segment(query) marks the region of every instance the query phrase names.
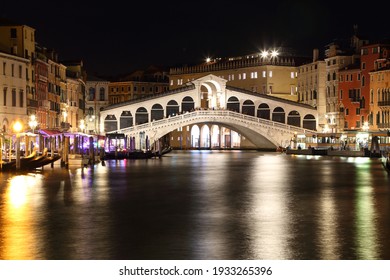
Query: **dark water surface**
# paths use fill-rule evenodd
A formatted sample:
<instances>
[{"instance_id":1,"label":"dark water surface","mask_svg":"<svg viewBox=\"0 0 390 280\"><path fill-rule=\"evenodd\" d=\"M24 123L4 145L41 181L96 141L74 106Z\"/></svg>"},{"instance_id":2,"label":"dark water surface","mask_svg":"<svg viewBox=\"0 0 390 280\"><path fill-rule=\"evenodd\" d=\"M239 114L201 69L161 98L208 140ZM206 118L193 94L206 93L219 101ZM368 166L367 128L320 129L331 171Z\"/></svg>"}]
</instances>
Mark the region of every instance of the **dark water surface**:
<instances>
[{"instance_id":1,"label":"dark water surface","mask_svg":"<svg viewBox=\"0 0 390 280\"><path fill-rule=\"evenodd\" d=\"M267 259L271 260L308 259L390 259L390 176L383 168L379 159L312 156L293 156L275 153L240 151L173 151L160 159L107 161L105 166L99 164L92 168L76 169L47 168L41 172L14 174L0 173L0 259L160 259Z\"/></svg>"}]
</instances>

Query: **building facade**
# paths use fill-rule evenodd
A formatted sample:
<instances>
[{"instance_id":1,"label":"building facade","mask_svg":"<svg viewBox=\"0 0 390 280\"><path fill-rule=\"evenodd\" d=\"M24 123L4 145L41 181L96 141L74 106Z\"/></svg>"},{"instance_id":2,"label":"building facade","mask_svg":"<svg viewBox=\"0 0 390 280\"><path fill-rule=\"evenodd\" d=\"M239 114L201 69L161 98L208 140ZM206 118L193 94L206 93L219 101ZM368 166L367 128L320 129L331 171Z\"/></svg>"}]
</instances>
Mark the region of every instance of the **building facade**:
<instances>
[{"instance_id":1,"label":"building facade","mask_svg":"<svg viewBox=\"0 0 390 280\"><path fill-rule=\"evenodd\" d=\"M21 57L0 52L0 90L1 94L0 103L0 132L6 134L13 134L13 124L18 121L22 124L24 129L28 129L27 104L26 86L27 86L26 74L28 68L29 60Z\"/></svg>"},{"instance_id":2,"label":"building facade","mask_svg":"<svg viewBox=\"0 0 390 280\"><path fill-rule=\"evenodd\" d=\"M100 124L100 111L109 105L109 94L108 96L110 82L99 78L98 77L88 76L86 84L87 94L85 99L86 105L86 112L85 116L86 132L93 134L104 134L104 124Z\"/></svg>"}]
</instances>

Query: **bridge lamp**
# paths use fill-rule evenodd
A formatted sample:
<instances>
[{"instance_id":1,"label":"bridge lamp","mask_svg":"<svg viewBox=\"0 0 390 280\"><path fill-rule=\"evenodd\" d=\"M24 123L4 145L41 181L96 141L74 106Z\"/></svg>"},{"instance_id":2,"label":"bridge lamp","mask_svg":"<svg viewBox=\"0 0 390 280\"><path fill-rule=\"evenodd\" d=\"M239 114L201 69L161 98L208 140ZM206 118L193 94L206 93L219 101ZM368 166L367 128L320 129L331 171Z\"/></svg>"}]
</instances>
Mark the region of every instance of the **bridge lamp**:
<instances>
[{"instance_id":1,"label":"bridge lamp","mask_svg":"<svg viewBox=\"0 0 390 280\"><path fill-rule=\"evenodd\" d=\"M279 54L280 53L276 50L272 50L271 53L271 57L274 58L278 56Z\"/></svg>"},{"instance_id":2,"label":"bridge lamp","mask_svg":"<svg viewBox=\"0 0 390 280\"><path fill-rule=\"evenodd\" d=\"M269 54L268 51L264 50L261 52L261 57L264 59L268 57Z\"/></svg>"},{"instance_id":3,"label":"bridge lamp","mask_svg":"<svg viewBox=\"0 0 390 280\"><path fill-rule=\"evenodd\" d=\"M82 132L84 132L85 126L84 120L80 120L80 124L79 127Z\"/></svg>"},{"instance_id":4,"label":"bridge lamp","mask_svg":"<svg viewBox=\"0 0 390 280\"><path fill-rule=\"evenodd\" d=\"M32 131L33 134L35 129L36 128L38 123L37 124L36 116L34 115L30 115L30 118L29 123L28 123Z\"/></svg>"},{"instance_id":5,"label":"bridge lamp","mask_svg":"<svg viewBox=\"0 0 390 280\"><path fill-rule=\"evenodd\" d=\"M210 63L211 59L212 58L207 57L209 58L206 58L206 63Z\"/></svg>"}]
</instances>

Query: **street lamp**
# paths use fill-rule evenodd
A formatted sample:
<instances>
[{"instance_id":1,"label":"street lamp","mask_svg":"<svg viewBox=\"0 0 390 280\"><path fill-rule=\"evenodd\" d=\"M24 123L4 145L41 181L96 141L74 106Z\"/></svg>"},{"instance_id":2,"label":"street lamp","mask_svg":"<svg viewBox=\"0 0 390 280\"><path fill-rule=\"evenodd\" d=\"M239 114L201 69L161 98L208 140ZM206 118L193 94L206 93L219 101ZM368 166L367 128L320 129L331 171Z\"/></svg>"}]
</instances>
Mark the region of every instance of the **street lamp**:
<instances>
[{"instance_id":1,"label":"street lamp","mask_svg":"<svg viewBox=\"0 0 390 280\"><path fill-rule=\"evenodd\" d=\"M16 168L17 170L20 169L20 134L19 134L22 130L23 129L23 125L18 121L16 121L13 126L13 129L16 135Z\"/></svg>"},{"instance_id":2,"label":"street lamp","mask_svg":"<svg viewBox=\"0 0 390 280\"><path fill-rule=\"evenodd\" d=\"M34 115L30 115L29 125L32 130L32 133L34 133L34 131L37 126L36 116Z\"/></svg>"},{"instance_id":3,"label":"street lamp","mask_svg":"<svg viewBox=\"0 0 390 280\"><path fill-rule=\"evenodd\" d=\"M81 122L80 123L79 127L82 133L83 132L84 132L85 127L85 123L83 119L79 121Z\"/></svg>"}]
</instances>

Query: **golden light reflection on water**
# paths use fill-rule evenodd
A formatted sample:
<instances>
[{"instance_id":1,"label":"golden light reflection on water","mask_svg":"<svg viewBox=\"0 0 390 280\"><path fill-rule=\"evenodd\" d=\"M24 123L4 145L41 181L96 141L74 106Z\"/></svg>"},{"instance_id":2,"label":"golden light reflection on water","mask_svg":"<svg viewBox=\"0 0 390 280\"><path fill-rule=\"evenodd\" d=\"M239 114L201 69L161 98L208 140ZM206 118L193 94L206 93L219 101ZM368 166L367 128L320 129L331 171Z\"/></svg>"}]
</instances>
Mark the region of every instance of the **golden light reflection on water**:
<instances>
[{"instance_id":1,"label":"golden light reflection on water","mask_svg":"<svg viewBox=\"0 0 390 280\"><path fill-rule=\"evenodd\" d=\"M356 231L356 239L357 255L359 259L369 260L370 259L378 259L379 257L377 240L378 240L377 232L376 215L374 204L374 194L372 173L369 169L368 159L362 159L358 161L357 171L357 182L358 184L356 188L356 217L355 221Z\"/></svg>"},{"instance_id":2,"label":"golden light reflection on water","mask_svg":"<svg viewBox=\"0 0 390 280\"><path fill-rule=\"evenodd\" d=\"M253 202L254 213L256 218L248 222L253 225L254 253L254 259L290 259L289 240L291 230L290 226L292 221L288 207L289 203L288 198L288 189L289 183L285 176L280 176L280 167L281 162L279 157L276 156L272 157L259 157L257 163L252 172ZM262 186L260 191L259 185Z\"/></svg>"},{"instance_id":3,"label":"golden light reflection on water","mask_svg":"<svg viewBox=\"0 0 390 280\"><path fill-rule=\"evenodd\" d=\"M29 175L18 175L11 178L6 186L6 191L3 209L3 225L1 231L2 240L0 258L9 260L14 259L35 259L38 254L36 251L37 245L36 232L34 228L34 213L31 213L31 207L27 205L31 202L31 193L36 186L40 184L41 176L36 174Z\"/></svg>"}]
</instances>

